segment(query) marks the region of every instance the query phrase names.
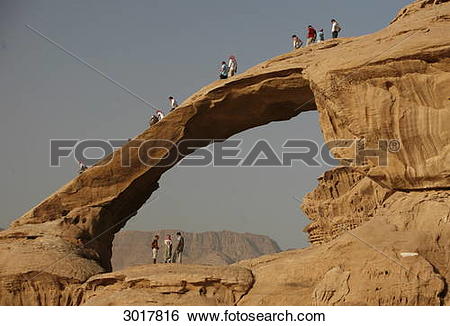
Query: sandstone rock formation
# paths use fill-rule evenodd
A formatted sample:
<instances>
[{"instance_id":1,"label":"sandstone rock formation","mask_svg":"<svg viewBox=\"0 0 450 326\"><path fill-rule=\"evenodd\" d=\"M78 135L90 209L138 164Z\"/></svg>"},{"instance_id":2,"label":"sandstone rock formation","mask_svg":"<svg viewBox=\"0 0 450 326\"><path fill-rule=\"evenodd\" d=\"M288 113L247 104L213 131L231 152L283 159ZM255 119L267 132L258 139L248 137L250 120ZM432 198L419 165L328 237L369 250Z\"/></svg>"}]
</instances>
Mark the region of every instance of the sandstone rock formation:
<instances>
[{"instance_id":1,"label":"sandstone rock formation","mask_svg":"<svg viewBox=\"0 0 450 326\"><path fill-rule=\"evenodd\" d=\"M370 220L354 230L348 230L335 240L302 250L281 253L239 263L245 267L251 269L256 283L239 304L246 305L402 305L449 305L448 289L450 252L450 244L448 240L450 235L450 191L430 191L428 192L397 192L389 198ZM418 255L401 255L405 253L413 253Z\"/></svg>"},{"instance_id":2,"label":"sandstone rock formation","mask_svg":"<svg viewBox=\"0 0 450 326\"><path fill-rule=\"evenodd\" d=\"M309 235L311 244L319 244L330 241L341 235L344 231L356 228L366 221L372 218L377 208L383 204L395 191L381 186L363 173L353 168L345 167L341 167L326 172L319 179L319 184L314 191L305 196L302 206L303 211L313 222L304 229Z\"/></svg>"},{"instance_id":3,"label":"sandstone rock formation","mask_svg":"<svg viewBox=\"0 0 450 326\"><path fill-rule=\"evenodd\" d=\"M225 265L234 263L239 261L258 257L266 254L270 254L280 252L280 249L276 242L266 236L258 235L247 233L240 233L228 231L219 232L183 233L185 240L185 250L183 256L183 262L187 264ZM151 253L151 241L156 233L163 239L168 234L175 235L178 230L159 230L157 231L122 231L116 234L113 244L112 265L114 272L132 266L153 263ZM163 240L159 241L161 247L158 262L163 262Z\"/></svg>"},{"instance_id":4,"label":"sandstone rock formation","mask_svg":"<svg viewBox=\"0 0 450 326\"><path fill-rule=\"evenodd\" d=\"M243 130L275 121L286 120L308 110L319 110L322 131L327 142L345 139L364 140L367 148L385 147L388 163L373 157L363 160L354 147L332 148L332 153L346 166L326 173L320 181L317 189L307 196L303 207L314 222L307 229L315 246L302 250L273 255L241 263L237 270L223 269L224 277L211 286L217 289L224 279L236 279L218 292L227 293L237 284L246 293L240 300L227 294L211 297L210 303L271 304L448 304L449 253L450 132L448 127L450 120L450 2L422 0L405 7L387 28L370 35L331 40L274 58L226 81L216 81L190 97L162 121L133 139L119 151L73 180L13 223L10 229L0 232L0 304L50 304L113 303L111 294L121 286L127 287L135 272L131 269L112 275L112 285L99 290L97 298L88 285L110 276L96 274L111 271L111 247L114 236L157 189L160 176L184 156L212 141L219 141ZM189 285L179 295L176 304L189 304L197 287ZM203 278L186 269L183 279L189 284ZM240 281L242 267L253 280ZM157 280L162 276L149 267L148 273ZM206 139L193 145L182 142L190 139ZM401 146L392 147L391 139L398 140ZM138 289L130 289L127 296L131 298ZM174 144L180 145L182 155L178 155Z\"/></svg>"},{"instance_id":5,"label":"sandstone rock formation","mask_svg":"<svg viewBox=\"0 0 450 326\"><path fill-rule=\"evenodd\" d=\"M133 267L125 270L96 276L90 279L78 290L77 297L82 298L79 304L88 305L235 305L246 294L253 284L253 278L251 272L247 269L235 266L231 267L222 267L168 264L159 264L157 265L146 265Z\"/></svg>"}]
</instances>

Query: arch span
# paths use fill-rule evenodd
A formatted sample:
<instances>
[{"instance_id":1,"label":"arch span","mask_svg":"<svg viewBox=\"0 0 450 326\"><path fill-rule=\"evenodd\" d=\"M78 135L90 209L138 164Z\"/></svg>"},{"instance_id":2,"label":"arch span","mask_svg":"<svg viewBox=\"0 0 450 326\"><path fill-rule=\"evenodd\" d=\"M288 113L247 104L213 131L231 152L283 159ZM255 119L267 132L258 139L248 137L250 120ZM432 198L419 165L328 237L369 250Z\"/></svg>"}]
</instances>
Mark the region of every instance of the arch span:
<instances>
[{"instance_id":1,"label":"arch span","mask_svg":"<svg viewBox=\"0 0 450 326\"><path fill-rule=\"evenodd\" d=\"M179 109L114 153L109 164L95 166L63 187L12 224L11 228L0 233L0 302L11 304L81 304L80 283L88 291L95 291L96 286L124 282L134 287L136 278L154 280L158 271L173 267L158 266L149 276L147 268L112 275L107 274L90 277L110 269L111 243L114 235L158 187L158 179L170 166L162 166L163 150L154 148L150 151L154 159L149 166L141 164L135 151L131 151L130 167L121 166L120 154L147 140L166 139L178 144L185 139L224 139L238 132L273 121L286 120L305 110L318 110L325 141L340 139L364 139L368 148L376 148L380 140L397 139L401 145L398 151L389 153L389 165L383 166L370 158L363 167L332 170L319 181L319 187L307 197L303 207L314 222L308 229L313 243L323 245L240 264L248 269L211 271L206 278L204 266L198 267L200 277L204 282L211 275L224 275L225 281L219 285L234 283L238 274L243 277L238 289L245 298L233 297L230 302L241 304L359 304L363 301L370 304L447 304L448 266L444 265L450 251L447 240L450 228L442 223L448 220L450 196L449 160L450 82L450 36L449 32L450 2L444 1L434 5L431 0L420 0L407 7L390 26L371 35L326 41L269 60L232 79L211 84L187 99ZM410 267L420 275L430 275L430 281L417 280L411 291L411 277L390 260L358 240L363 238L371 244L398 254L404 252L406 244L420 254ZM346 148L333 151L335 158L352 158ZM223 294L230 299L237 289L233 287ZM182 302L191 305L193 291ZM348 230L363 224L352 237ZM198 277L190 272L192 282L198 285ZM379 270L385 271L386 278L379 279ZM330 288L330 284L343 284L343 288ZM337 297L326 296L330 292L341 294ZM185 293L186 284L179 290ZM147 292L141 304L148 299Z\"/></svg>"},{"instance_id":2,"label":"arch span","mask_svg":"<svg viewBox=\"0 0 450 326\"><path fill-rule=\"evenodd\" d=\"M202 147L213 141L223 140L239 132L274 121L287 120L305 111L316 109L313 93L306 78L302 75L302 69L294 68L264 72L256 75L244 74L223 82L219 81L201 90L188 99L176 110L172 112L161 121L133 139L120 149L70 182L13 223L14 228L31 224L48 224L61 229L60 233L65 239L77 245L82 245L89 248L105 270L110 271L111 248L113 237L148 199L158 187L158 181L163 173L174 165L186 155L193 152L195 148L183 147L183 155L176 156L176 146L187 140L196 140L196 147ZM148 162L142 162L143 147L151 158ZM157 147L162 145L167 151ZM168 151L169 157L164 158Z\"/></svg>"}]
</instances>

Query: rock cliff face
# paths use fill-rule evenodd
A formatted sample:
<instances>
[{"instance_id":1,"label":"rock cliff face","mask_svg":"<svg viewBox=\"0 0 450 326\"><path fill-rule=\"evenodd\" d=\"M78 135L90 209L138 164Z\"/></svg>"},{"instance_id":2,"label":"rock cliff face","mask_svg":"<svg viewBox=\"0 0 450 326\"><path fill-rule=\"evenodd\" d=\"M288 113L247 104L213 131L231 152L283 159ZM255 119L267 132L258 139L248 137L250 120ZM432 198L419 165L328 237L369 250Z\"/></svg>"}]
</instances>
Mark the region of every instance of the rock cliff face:
<instances>
[{"instance_id":1,"label":"rock cliff face","mask_svg":"<svg viewBox=\"0 0 450 326\"><path fill-rule=\"evenodd\" d=\"M307 110L319 110L322 131L326 141L347 140L363 140L367 149L386 149L387 162L374 156L362 160L360 145L333 147L331 152L346 166L327 172L319 181L319 187L306 197L303 207L313 223L307 228L314 246L304 250L283 253L241 263L235 268L225 267L200 275L203 267L192 272L188 267L178 267L181 290L177 292L177 304L191 304L196 291L203 293L198 284L208 284L205 291L215 293L208 303L268 304L448 304L450 207L450 99L450 2L422 0L405 7L388 27L374 34L353 38L331 40L274 58L226 81L217 81L194 94L162 121L135 138L113 155L64 186L13 223L10 229L0 232L0 304L49 304L114 303L111 294L123 287L128 289L126 296L130 299L143 288L150 292L153 282L140 282L137 288L131 286L135 273L148 273L154 282L165 282L165 275L150 267L137 271L130 269L112 274L96 275L111 270L111 247L114 236L146 201L155 189L162 174L184 156L192 152L196 147L182 142L191 139L206 139L195 144L199 146L223 139L243 130L271 122L289 119ZM239 289L237 298L229 296L237 285ZM95 282L109 283L96 291ZM179 145L183 155L178 155L174 145ZM92 291L100 293L93 300ZM127 300L123 297L116 304Z\"/></svg>"},{"instance_id":2,"label":"rock cliff face","mask_svg":"<svg viewBox=\"0 0 450 326\"><path fill-rule=\"evenodd\" d=\"M268 305L272 304L289 305L449 305L448 285L449 275L450 195L449 191L428 191L426 192L397 192L387 199L370 220L353 230L346 230L335 240L302 250L281 253L239 263L242 266L251 269L256 282L240 303L244 305ZM285 269L283 273L276 272Z\"/></svg>"},{"instance_id":3,"label":"rock cliff face","mask_svg":"<svg viewBox=\"0 0 450 326\"><path fill-rule=\"evenodd\" d=\"M228 231L222 231L220 232L184 233L185 241L185 249L183 255L183 263L190 264L223 265L231 264L239 261L258 257L266 254L279 253L280 249L276 242L266 236L244 233L240 233ZM159 242L160 248L158 262L163 262L163 240L166 234L176 235L177 230L160 230L147 232L141 231L122 231L116 234L113 245L112 265L114 272L132 266L153 263L151 253L151 242L155 234L159 234L161 238Z\"/></svg>"},{"instance_id":4,"label":"rock cliff face","mask_svg":"<svg viewBox=\"0 0 450 326\"><path fill-rule=\"evenodd\" d=\"M321 244L333 240L347 230L353 229L359 226L373 217L376 211L395 191L381 186L363 173L352 168L344 167L340 167L326 172L323 176L319 178L319 184L316 189L305 197L302 206L303 211L313 222L304 229L309 235L311 244Z\"/></svg>"}]
</instances>

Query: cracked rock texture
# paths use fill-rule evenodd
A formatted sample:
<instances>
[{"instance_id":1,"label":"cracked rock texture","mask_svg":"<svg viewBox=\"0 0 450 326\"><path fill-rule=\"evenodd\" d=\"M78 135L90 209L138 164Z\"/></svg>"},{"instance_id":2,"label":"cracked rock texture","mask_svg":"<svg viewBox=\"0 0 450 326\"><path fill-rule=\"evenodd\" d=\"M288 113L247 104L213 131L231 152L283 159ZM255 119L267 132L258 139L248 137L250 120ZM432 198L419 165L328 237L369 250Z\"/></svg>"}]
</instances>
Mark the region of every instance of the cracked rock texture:
<instances>
[{"instance_id":1,"label":"cracked rock texture","mask_svg":"<svg viewBox=\"0 0 450 326\"><path fill-rule=\"evenodd\" d=\"M168 264L159 264L155 265L147 265L132 267L121 271L95 276L89 279L78 291L77 296L82 298L81 304L86 305L235 305L251 287L253 283L253 277L250 271L244 268L236 266L224 267L190 265Z\"/></svg>"},{"instance_id":2,"label":"cracked rock texture","mask_svg":"<svg viewBox=\"0 0 450 326\"><path fill-rule=\"evenodd\" d=\"M179 292L181 280L186 280L186 293L169 291L170 300L164 303L189 304L190 298L209 304L338 305L352 304L389 305L431 305L448 304L449 256L450 128L450 1L421 0L406 6L384 30L365 36L330 40L271 59L225 81L217 81L195 93L162 121L133 139L121 149L67 184L12 223L10 228L0 232L0 304L150 304L143 293L151 293L156 302L163 302L158 291L151 285L165 279L164 268L173 268L173 279L162 285ZM318 188L306 197L303 208L313 221L307 230L314 245L306 249L286 252L242 262L237 267L215 267L214 273L207 272L206 267L184 266L171 267L151 266L98 275L111 271L111 249L114 236L158 188L158 181L162 174L197 147L226 138L241 131L275 121L287 120L307 110L318 110L325 140L363 140L367 149L387 148L387 161L374 157L362 159L361 151L355 153L355 145L331 149L344 166L327 172L319 181ZM195 285L212 275L216 279L206 287L206 300ZM402 146L395 148L379 141L396 139ZM143 280L136 289L131 285L136 275ZM179 145L183 155L175 156L175 144ZM206 139L193 144L184 142L190 139ZM404 252L418 255L403 257Z\"/></svg>"},{"instance_id":3,"label":"cracked rock texture","mask_svg":"<svg viewBox=\"0 0 450 326\"><path fill-rule=\"evenodd\" d=\"M341 235L344 231L356 228L366 221L373 217L375 211L387 198L395 192L391 189L382 187L362 172L352 168L342 167L328 171L319 178L319 184L314 191L305 196L302 206L303 211L313 222L304 229L309 235L311 244L320 244L334 239Z\"/></svg>"}]
</instances>

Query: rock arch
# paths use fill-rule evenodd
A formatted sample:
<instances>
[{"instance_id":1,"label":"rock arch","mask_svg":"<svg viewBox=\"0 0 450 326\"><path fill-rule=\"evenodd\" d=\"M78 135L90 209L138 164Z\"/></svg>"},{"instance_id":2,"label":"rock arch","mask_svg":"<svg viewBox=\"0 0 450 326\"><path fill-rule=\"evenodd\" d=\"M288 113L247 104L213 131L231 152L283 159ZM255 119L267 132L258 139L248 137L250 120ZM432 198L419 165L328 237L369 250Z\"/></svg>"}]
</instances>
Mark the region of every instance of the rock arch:
<instances>
[{"instance_id":1,"label":"rock arch","mask_svg":"<svg viewBox=\"0 0 450 326\"><path fill-rule=\"evenodd\" d=\"M36 224L56 225L65 239L75 244L89 248L105 270L110 271L111 246L114 234L123 227L158 187L158 181L162 174L178 162L183 156L174 157L176 150L175 146L186 140L196 140L195 145L200 147L208 144L212 141L222 140L242 131L274 121L287 120L305 111L316 109L313 93L306 78L302 74L302 69L293 68L265 72L255 75L245 74L223 82L217 82L203 89L188 99L176 110L172 112L161 121L133 139L120 149L67 184L13 223L13 227ZM143 163L143 147L153 159ZM187 154L195 149L184 148L183 154ZM168 158L164 159L167 152L171 153ZM156 146L164 146L166 151Z\"/></svg>"},{"instance_id":2,"label":"rock arch","mask_svg":"<svg viewBox=\"0 0 450 326\"><path fill-rule=\"evenodd\" d=\"M11 228L0 232L0 304L82 304L81 284L85 293L95 293L97 284L103 287L117 283L136 284L123 274L91 276L110 270L111 243L114 235L158 187L158 179L170 166L162 166L164 150L151 149L153 160L150 165L141 164L135 151L131 151L130 167L121 166L121 154L147 140L163 139L178 143L185 139L224 139L238 132L274 121L286 120L306 110L318 110L325 140L346 139L364 139L368 147L376 147L380 139L398 139L401 143L400 151L389 153L390 165L382 166L374 159L369 159L365 166L341 168L327 172L319 181L319 187L306 198L303 207L313 221L308 229L314 246L303 251L293 251L243 263L226 270L210 269L215 281L205 285L212 288L224 287L218 275L226 275L226 284L232 284L231 288L221 288L229 304L313 304L312 297L320 304L449 304L447 281L450 277L448 265L450 246L447 240L450 234L449 218L450 206L450 134L448 126L450 119L450 37L449 30L450 2L444 1L435 5L429 0L420 0L410 5L385 29L367 36L331 40L271 59L227 81L217 81L196 93L154 127L145 131L114 154L108 164L93 167L63 187L12 224ZM353 158L351 150L343 148L332 151L338 159ZM181 290L193 294L189 287L199 283L196 275L191 282L184 282ZM395 264L405 250L419 254ZM345 279L338 298L332 296L340 279ZM147 270L132 271L136 277L145 275ZM243 283L233 283L238 274ZM372 248L381 247L385 256ZM348 231L359 226L354 235ZM358 236L371 245L358 241Z\"/></svg>"}]
</instances>

